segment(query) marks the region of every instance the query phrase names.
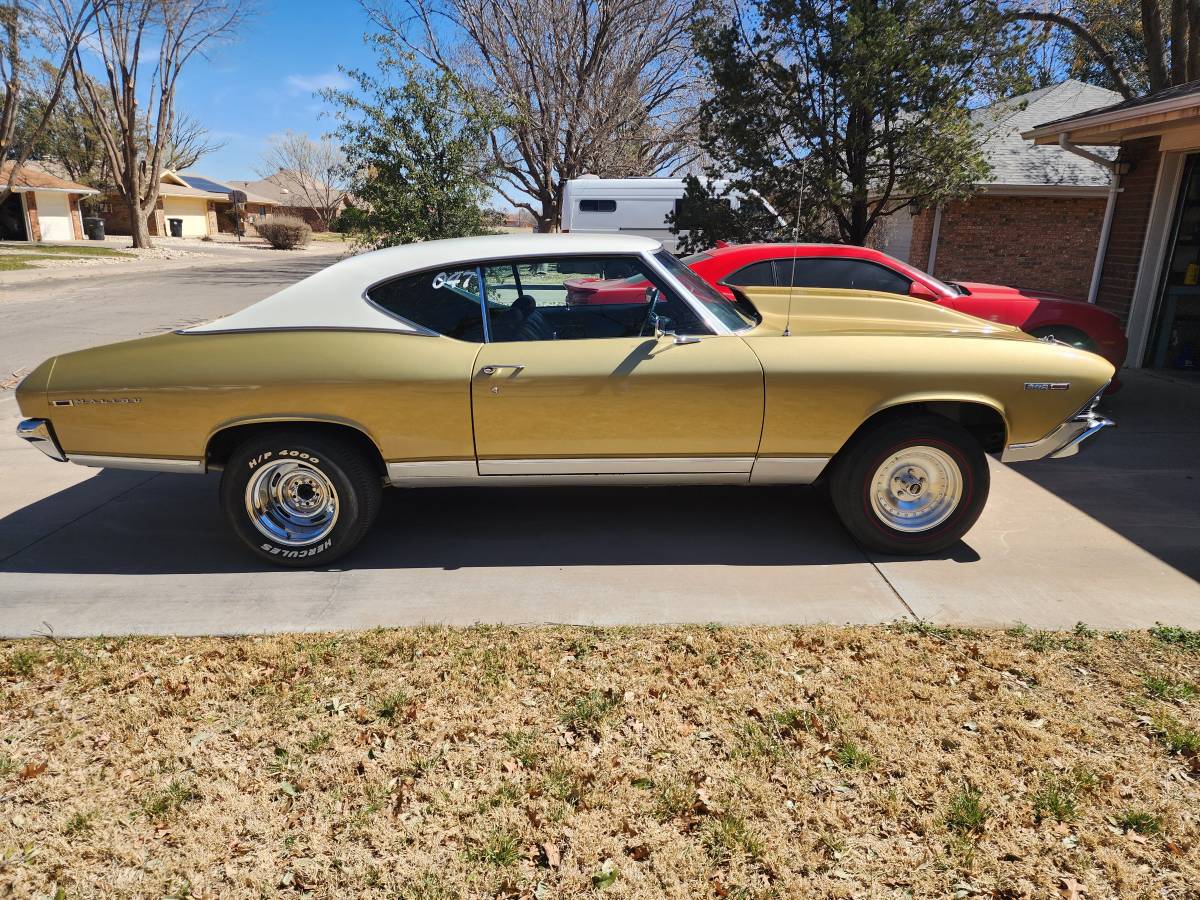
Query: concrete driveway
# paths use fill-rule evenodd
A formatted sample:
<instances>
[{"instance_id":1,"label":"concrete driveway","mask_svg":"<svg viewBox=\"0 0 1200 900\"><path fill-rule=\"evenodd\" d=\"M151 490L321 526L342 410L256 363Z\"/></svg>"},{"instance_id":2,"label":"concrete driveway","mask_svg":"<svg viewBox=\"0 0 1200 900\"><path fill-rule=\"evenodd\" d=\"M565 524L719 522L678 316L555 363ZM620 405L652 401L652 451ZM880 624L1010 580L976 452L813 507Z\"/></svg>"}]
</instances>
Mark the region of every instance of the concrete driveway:
<instances>
[{"instance_id":1,"label":"concrete driveway","mask_svg":"<svg viewBox=\"0 0 1200 900\"><path fill-rule=\"evenodd\" d=\"M1081 621L1100 628L1143 627L1161 622L1200 628L1200 386L1133 372L1107 409L1122 424L1077 459L1011 467L994 463L990 505L965 542L939 559L907 560L866 555L844 534L819 488L573 488L388 491L381 517L366 542L337 569L299 572L267 569L241 550L220 520L215 478L92 470L47 460L11 435L18 415L11 393L0 393L0 634L233 633L354 628L409 624L722 622L733 623L881 622L919 618L946 624L1069 628ZM303 274L282 262L276 271L259 266L243 284L226 268L207 285L195 270L122 289L143 298L170 297L169 311L159 300L122 298L118 315L104 317L104 340L151 330L144 323L169 324L242 305ZM0 323L17 320L40 357L63 349L48 322L54 299L26 295L23 315L0 299ZM0 363L7 369L31 351L0 336ZM85 323L102 312L97 298L79 295L72 302Z\"/></svg>"}]
</instances>

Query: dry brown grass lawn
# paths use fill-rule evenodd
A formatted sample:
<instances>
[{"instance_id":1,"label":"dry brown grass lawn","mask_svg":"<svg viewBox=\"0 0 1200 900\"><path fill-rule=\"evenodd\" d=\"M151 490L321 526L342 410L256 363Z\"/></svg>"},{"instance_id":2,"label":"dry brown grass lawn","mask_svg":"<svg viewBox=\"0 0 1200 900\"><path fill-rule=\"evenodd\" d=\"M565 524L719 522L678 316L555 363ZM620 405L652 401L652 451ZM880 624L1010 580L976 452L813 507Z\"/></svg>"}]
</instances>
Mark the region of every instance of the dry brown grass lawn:
<instances>
[{"instance_id":1,"label":"dry brown grass lawn","mask_svg":"<svg viewBox=\"0 0 1200 900\"><path fill-rule=\"evenodd\" d=\"M788 897L1195 897L1200 880L1200 704L1200 634L1176 632L1129 635L942 632L923 628L428 629L258 638L0 642L0 896L135 897L781 896Z\"/></svg>"}]
</instances>

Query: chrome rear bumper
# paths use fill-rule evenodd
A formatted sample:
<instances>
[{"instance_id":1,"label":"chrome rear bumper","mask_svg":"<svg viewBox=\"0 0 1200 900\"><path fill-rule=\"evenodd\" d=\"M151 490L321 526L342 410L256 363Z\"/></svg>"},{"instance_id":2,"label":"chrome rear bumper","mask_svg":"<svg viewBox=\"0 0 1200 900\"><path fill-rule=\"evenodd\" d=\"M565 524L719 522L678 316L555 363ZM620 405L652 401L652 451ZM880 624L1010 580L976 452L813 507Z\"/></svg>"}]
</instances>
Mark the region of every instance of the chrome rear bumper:
<instances>
[{"instance_id":1,"label":"chrome rear bumper","mask_svg":"<svg viewBox=\"0 0 1200 900\"><path fill-rule=\"evenodd\" d=\"M67 458L58 444L49 421L44 419L26 419L19 423L16 430L17 436L30 443L49 457L57 461L66 462Z\"/></svg>"},{"instance_id":2,"label":"chrome rear bumper","mask_svg":"<svg viewBox=\"0 0 1200 900\"><path fill-rule=\"evenodd\" d=\"M1047 457L1057 459L1069 457L1077 454L1082 443L1105 428L1115 426L1114 422L1089 410L1076 416L1064 423L1044 438L1030 443L1009 445L1001 455L1001 462L1018 462L1042 459Z\"/></svg>"}]
</instances>

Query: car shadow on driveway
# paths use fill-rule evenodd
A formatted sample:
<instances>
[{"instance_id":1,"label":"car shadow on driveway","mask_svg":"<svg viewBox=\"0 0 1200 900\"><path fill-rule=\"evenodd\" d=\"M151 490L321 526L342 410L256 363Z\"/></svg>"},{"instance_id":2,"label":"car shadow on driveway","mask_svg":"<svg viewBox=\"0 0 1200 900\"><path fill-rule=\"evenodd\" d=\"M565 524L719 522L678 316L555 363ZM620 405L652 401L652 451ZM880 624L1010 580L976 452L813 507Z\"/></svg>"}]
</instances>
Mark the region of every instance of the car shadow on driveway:
<instances>
[{"instance_id":1,"label":"car shadow on driveway","mask_svg":"<svg viewBox=\"0 0 1200 900\"><path fill-rule=\"evenodd\" d=\"M865 563L866 557L841 526L820 488L685 487L588 487L387 489L379 518L360 547L334 565L340 569L460 569L476 567L578 567L629 565L830 566ZM0 536L10 552L0 563L0 572L76 574L188 574L278 571L242 548L226 524L217 504L217 477L158 475L104 470L89 479L0 519ZM980 557L962 543L944 557L970 563Z\"/></svg>"}]
</instances>

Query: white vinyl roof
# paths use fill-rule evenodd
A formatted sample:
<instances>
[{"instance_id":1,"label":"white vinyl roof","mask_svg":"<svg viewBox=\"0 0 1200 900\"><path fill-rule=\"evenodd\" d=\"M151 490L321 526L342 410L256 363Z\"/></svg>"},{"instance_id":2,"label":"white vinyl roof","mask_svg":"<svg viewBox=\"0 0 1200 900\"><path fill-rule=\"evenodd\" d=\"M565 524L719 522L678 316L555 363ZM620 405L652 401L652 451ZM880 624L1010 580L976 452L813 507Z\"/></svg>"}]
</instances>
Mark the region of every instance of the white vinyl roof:
<instances>
[{"instance_id":1,"label":"white vinyl roof","mask_svg":"<svg viewBox=\"0 0 1200 900\"><path fill-rule=\"evenodd\" d=\"M237 313L182 331L189 333L274 329L319 328L363 329L414 332L412 327L369 304L363 297L365 290L382 281L413 272L484 261L535 256L651 253L661 249L661 242L640 236L612 234L524 234L472 237L408 244L351 257L328 267Z\"/></svg>"}]
</instances>

